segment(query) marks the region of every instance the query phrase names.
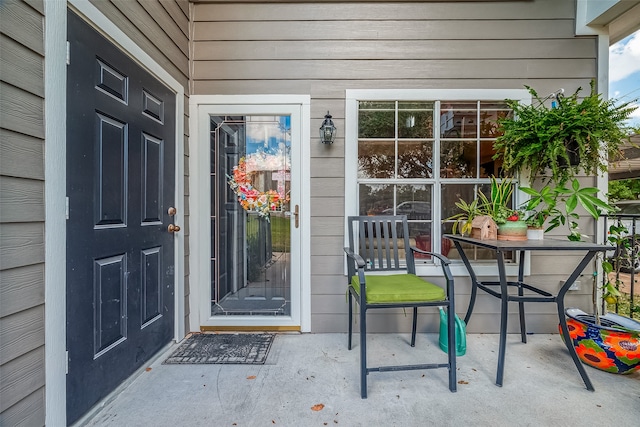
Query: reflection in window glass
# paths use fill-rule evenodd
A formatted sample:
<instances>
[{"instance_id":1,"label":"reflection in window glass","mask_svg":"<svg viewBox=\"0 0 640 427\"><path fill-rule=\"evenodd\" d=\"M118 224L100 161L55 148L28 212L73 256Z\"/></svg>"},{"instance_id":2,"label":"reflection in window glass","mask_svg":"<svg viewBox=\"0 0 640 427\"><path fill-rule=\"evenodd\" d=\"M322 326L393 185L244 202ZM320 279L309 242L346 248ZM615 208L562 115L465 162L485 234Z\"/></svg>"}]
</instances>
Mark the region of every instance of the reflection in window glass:
<instances>
[{"instance_id":1,"label":"reflection in window glass","mask_svg":"<svg viewBox=\"0 0 640 427\"><path fill-rule=\"evenodd\" d=\"M505 103L498 103L480 102L480 138L495 138L503 134L499 130L498 120L507 117L511 115L511 111Z\"/></svg>"},{"instance_id":2,"label":"reflection in window glass","mask_svg":"<svg viewBox=\"0 0 640 427\"><path fill-rule=\"evenodd\" d=\"M441 104L440 121L441 124L440 133L441 138L475 138L477 135L478 120L477 115L477 104L466 102L444 102Z\"/></svg>"},{"instance_id":3,"label":"reflection in window glass","mask_svg":"<svg viewBox=\"0 0 640 427\"><path fill-rule=\"evenodd\" d=\"M477 151L476 153L477 145L475 141L441 141L440 150L440 174L441 178L476 178Z\"/></svg>"},{"instance_id":4,"label":"reflection in window glass","mask_svg":"<svg viewBox=\"0 0 640 427\"><path fill-rule=\"evenodd\" d=\"M423 103L425 102L398 102L398 138L433 138L433 118L434 114L433 109L434 102Z\"/></svg>"},{"instance_id":5,"label":"reflection in window glass","mask_svg":"<svg viewBox=\"0 0 640 427\"><path fill-rule=\"evenodd\" d=\"M395 146L394 141L384 140L361 140L358 144L358 178L390 178L394 177L395 172Z\"/></svg>"},{"instance_id":6,"label":"reflection in window glass","mask_svg":"<svg viewBox=\"0 0 640 427\"><path fill-rule=\"evenodd\" d=\"M395 135L395 102L377 102L368 101L360 103L358 119L358 134L359 138L393 138Z\"/></svg>"},{"instance_id":7,"label":"reflection in window glass","mask_svg":"<svg viewBox=\"0 0 640 427\"><path fill-rule=\"evenodd\" d=\"M433 149L433 142L421 141L400 141L398 144L398 178L431 178L433 175L432 171Z\"/></svg>"},{"instance_id":8,"label":"reflection in window glass","mask_svg":"<svg viewBox=\"0 0 640 427\"><path fill-rule=\"evenodd\" d=\"M367 215L371 216L380 215L387 215L392 214L394 203L394 185L359 184L359 215Z\"/></svg>"},{"instance_id":9,"label":"reflection in window glass","mask_svg":"<svg viewBox=\"0 0 640 427\"><path fill-rule=\"evenodd\" d=\"M495 154L495 150L493 150L493 141L480 141L480 165L479 174L481 178L488 178L492 175L498 177L502 176L502 167L503 159L494 160L493 157Z\"/></svg>"}]
</instances>

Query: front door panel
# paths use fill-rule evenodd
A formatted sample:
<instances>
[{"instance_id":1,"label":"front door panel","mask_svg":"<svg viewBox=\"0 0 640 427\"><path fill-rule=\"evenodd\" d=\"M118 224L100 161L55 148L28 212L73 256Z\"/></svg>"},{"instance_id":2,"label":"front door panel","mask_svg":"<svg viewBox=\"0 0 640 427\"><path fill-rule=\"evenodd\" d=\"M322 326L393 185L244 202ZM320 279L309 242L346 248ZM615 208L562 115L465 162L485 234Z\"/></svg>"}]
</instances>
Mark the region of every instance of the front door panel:
<instances>
[{"instance_id":1,"label":"front door panel","mask_svg":"<svg viewBox=\"0 0 640 427\"><path fill-rule=\"evenodd\" d=\"M174 337L174 235L166 230L172 219L167 209L174 204L175 176L175 94L105 39L73 13L68 13L68 37L70 44L70 62L68 66L67 123L67 191L69 207L67 226L67 347L69 358L67 381L67 420L71 424L140 367Z\"/></svg>"}]
</instances>

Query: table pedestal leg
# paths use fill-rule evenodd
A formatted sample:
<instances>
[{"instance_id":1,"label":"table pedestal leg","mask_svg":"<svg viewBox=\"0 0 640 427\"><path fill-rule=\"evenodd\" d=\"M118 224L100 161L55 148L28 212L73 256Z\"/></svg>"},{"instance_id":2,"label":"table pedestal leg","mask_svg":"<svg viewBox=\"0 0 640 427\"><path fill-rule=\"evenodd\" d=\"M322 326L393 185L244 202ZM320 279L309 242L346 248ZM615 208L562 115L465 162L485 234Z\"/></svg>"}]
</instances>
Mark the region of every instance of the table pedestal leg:
<instances>
[{"instance_id":1,"label":"table pedestal leg","mask_svg":"<svg viewBox=\"0 0 640 427\"><path fill-rule=\"evenodd\" d=\"M568 329L566 319L564 303L564 297L572 283L577 279L579 275L596 254L596 251L589 251L566 281L565 283L558 293L556 300L560 326L564 340L564 342L575 365L578 370L587 389L594 392L595 390L582 363L579 358L573 345Z\"/></svg>"},{"instance_id":2,"label":"table pedestal leg","mask_svg":"<svg viewBox=\"0 0 640 427\"><path fill-rule=\"evenodd\" d=\"M505 355L506 351L507 326L508 316L508 288L506 276L506 272L504 262L504 255L502 251L496 251L500 281L501 295L501 312L500 335L499 349L496 385L502 386L503 380Z\"/></svg>"}]
</instances>

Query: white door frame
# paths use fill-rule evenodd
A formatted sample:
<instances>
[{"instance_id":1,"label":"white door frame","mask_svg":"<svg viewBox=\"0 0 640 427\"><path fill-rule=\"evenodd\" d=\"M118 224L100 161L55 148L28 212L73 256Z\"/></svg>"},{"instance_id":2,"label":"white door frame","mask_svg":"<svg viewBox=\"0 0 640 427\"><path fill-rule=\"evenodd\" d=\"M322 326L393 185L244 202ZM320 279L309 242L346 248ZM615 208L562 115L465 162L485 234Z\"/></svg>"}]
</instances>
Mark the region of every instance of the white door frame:
<instances>
[{"instance_id":1,"label":"white door frame","mask_svg":"<svg viewBox=\"0 0 640 427\"><path fill-rule=\"evenodd\" d=\"M67 11L68 7L80 14L93 26L143 67L175 92L176 101L175 130L175 160L176 180L175 184L176 224L184 224L184 87L90 2L86 0L70 0L66 2L44 1L45 13L45 145L45 203L46 207L45 220L45 380L46 387L45 404L45 425L66 425L66 249L66 142L66 65ZM184 234L175 232L175 295L174 340L180 340L185 336L184 271Z\"/></svg>"},{"instance_id":2,"label":"white door frame","mask_svg":"<svg viewBox=\"0 0 640 427\"><path fill-rule=\"evenodd\" d=\"M303 332L309 332L311 319L310 300L310 156L309 150L310 134L310 95L192 95L190 99L189 181L190 227L190 288L189 303L192 308L188 322L194 330L202 326L221 326L249 328L267 328L271 327L298 328ZM292 303L292 312L290 316L211 316L210 261L210 181L209 172L210 116L215 115L292 115L292 128L295 120L299 124L300 132L292 137L292 178L298 180L298 194L292 194L292 200L297 199L300 206L300 228L293 230L292 239L299 241L299 251L295 254L300 257L299 263L292 263L291 291Z\"/></svg>"}]
</instances>

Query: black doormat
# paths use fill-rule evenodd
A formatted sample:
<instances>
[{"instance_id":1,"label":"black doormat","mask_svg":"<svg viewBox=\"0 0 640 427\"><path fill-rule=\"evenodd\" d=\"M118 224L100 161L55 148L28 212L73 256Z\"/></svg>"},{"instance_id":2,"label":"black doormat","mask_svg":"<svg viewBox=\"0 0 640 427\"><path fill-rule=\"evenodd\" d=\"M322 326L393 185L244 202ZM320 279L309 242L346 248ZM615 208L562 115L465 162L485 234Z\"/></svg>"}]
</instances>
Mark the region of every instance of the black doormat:
<instances>
[{"instance_id":1,"label":"black doormat","mask_svg":"<svg viewBox=\"0 0 640 427\"><path fill-rule=\"evenodd\" d=\"M162 364L264 364L268 354L275 335L266 333L252 334L213 334L200 333L189 336Z\"/></svg>"}]
</instances>

